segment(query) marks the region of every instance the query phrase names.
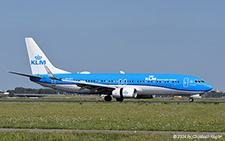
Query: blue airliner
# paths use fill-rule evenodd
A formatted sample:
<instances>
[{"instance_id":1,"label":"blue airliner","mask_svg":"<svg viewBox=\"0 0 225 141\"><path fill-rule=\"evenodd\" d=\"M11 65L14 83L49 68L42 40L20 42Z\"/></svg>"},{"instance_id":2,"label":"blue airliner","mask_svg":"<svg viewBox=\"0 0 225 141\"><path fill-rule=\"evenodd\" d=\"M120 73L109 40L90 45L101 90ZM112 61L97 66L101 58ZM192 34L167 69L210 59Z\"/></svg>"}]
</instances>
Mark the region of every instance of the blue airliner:
<instances>
[{"instance_id":1,"label":"blue airliner","mask_svg":"<svg viewBox=\"0 0 225 141\"><path fill-rule=\"evenodd\" d=\"M55 89L68 92L72 92L82 94L105 94L104 101L111 101L113 96L118 101L122 101L126 98L152 98L152 95L184 95L189 96L190 102L193 102L194 98L199 98L203 94L208 91L212 90L212 86L206 83L201 79L196 77L187 75L169 74L126 74L122 71L117 74L110 74L106 73L102 74L93 74L89 72L72 73L67 71L56 68L51 63L35 42L32 38L25 38L26 45L28 53L32 74L28 74L13 72L9 72L11 73L28 77L30 78L30 80L41 85L45 87L49 87Z\"/></svg>"}]
</instances>

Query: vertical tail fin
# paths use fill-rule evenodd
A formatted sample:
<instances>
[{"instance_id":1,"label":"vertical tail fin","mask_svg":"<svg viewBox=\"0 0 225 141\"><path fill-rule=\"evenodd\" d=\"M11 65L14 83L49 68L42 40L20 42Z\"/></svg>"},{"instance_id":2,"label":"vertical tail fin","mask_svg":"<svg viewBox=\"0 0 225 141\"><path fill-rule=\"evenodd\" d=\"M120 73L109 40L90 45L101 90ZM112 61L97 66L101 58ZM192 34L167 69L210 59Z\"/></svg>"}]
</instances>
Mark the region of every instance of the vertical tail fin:
<instances>
[{"instance_id":1,"label":"vertical tail fin","mask_svg":"<svg viewBox=\"0 0 225 141\"><path fill-rule=\"evenodd\" d=\"M29 60L31 68L32 74L47 74L47 73L44 66L46 65L52 72L54 74L67 73L71 73L54 67L45 55L38 46L35 41L31 38L25 38L26 45L29 58Z\"/></svg>"}]
</instances>

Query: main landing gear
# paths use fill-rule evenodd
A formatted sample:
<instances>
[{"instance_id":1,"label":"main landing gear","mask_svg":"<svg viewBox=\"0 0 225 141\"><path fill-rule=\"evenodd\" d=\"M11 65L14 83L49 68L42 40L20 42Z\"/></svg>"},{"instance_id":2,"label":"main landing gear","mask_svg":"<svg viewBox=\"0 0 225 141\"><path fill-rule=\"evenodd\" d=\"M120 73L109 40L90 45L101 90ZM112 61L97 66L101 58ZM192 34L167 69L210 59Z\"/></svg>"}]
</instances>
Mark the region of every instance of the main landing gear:
<instances>
[{"instance_id":1,"label":"main landing gear","mask_svg":"<svg viewBox=\"0 0 225 141\"><path fill-rule=\"evenodd\" d=\"M110 95L108 95L104 97L104 100L108 102L109 102L113 99L112 98ZM123 101L123 98L116 98L116 101L121 102Z\"/></svg>"},{"instance_id":2,"label":"main landing gear","mask_svg":"<svg viewBox=\"0 0 225 141\"><path fill-rule=\"evenodd\" d=\"M193 98L189 98L189 102L193 102L195 100Z\"/></svg>"},{"instance_id":3,"label":"main landing gear","mask_svg":"<svg viewBox=\"0 0 225 141\"><path fill-rule=\"evenodd\" d=\"M108 95L104 97L104 100L107 101L111 101L112 99L113 98L109 95Z\"/></svg>"},{"instance_id":4,"label":"main landing gear","mask_svg":"<svg viewBox=\"0 0 225 141\"><path fill-rule=\"evenodd\" d=\"M117 98L115 99L119 102L122 102L123 100L123 98Z\"/></svg>"}]
</instances>

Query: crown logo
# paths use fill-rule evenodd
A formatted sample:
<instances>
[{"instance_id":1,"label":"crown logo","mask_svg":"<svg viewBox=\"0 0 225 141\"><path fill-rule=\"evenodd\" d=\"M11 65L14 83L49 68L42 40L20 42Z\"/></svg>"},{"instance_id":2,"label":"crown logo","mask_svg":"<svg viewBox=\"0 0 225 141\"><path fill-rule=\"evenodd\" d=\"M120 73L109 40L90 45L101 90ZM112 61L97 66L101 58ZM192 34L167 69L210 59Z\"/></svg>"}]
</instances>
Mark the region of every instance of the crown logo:
<instances>
[{"instance_id":1,"label":"crown logo","mask_svg":"<svg viewBox=\"0 0 225 141\"><path fill-rule=\"evenodd\" d=\"M38 55L36 56L35 57L36 60L41 60L42 58L43 57Z\"/></svg>"}]
</instances>

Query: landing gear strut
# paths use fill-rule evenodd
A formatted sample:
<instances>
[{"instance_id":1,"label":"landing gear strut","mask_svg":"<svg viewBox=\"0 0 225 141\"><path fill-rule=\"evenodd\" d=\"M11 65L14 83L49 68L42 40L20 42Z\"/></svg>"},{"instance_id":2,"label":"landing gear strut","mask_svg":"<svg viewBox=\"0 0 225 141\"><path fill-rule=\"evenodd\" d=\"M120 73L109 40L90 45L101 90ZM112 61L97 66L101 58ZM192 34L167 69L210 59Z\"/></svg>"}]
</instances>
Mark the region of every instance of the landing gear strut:
<instances>
[{"instance_id":1,"label":"landing gear strut","mask_svg":"<svg viewBox=\"0 0 225 141\"><path fill-rule=\"evenodd\" d=\"M189 98L189 102L193 102L195 100L193 98Z\"/></svg>"},{"instance_id":2,"label":"landing gear strut","mask_svg":"<svg viewBox=\"0 0 225 141\"><path fill-rule=\"evenodd\" d=\"M109 96L105 96L104 99L106 101L111 101L112 99L112 97L108 95Z\"/></svg>"},{"instance_id":3,"label":"landing gear strut","mask_svg":"<svg viewBox=\"0 0 225 141\"><path fill-rule=\"evenodd\" d=\"M117 98L115 99L119 102L122 102L123 100L123 98Z\"/></svg>"}]
</instances>

